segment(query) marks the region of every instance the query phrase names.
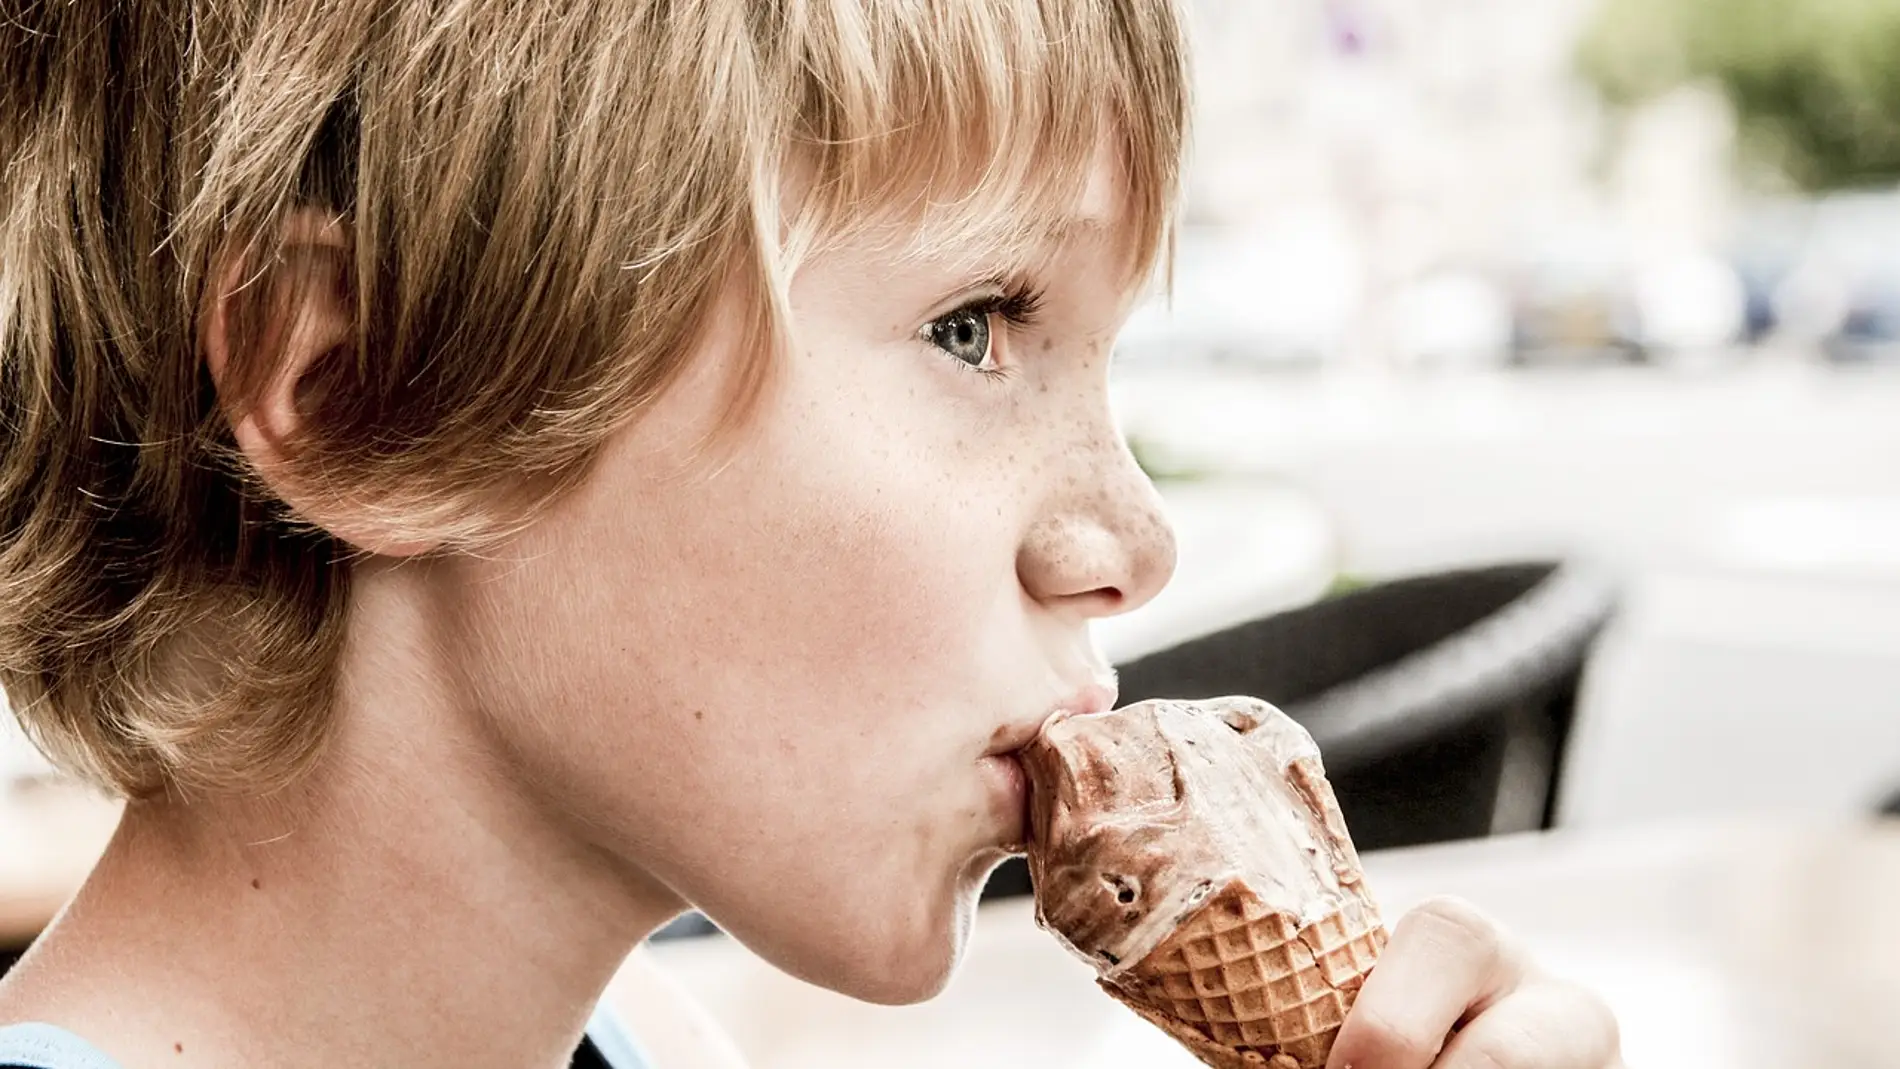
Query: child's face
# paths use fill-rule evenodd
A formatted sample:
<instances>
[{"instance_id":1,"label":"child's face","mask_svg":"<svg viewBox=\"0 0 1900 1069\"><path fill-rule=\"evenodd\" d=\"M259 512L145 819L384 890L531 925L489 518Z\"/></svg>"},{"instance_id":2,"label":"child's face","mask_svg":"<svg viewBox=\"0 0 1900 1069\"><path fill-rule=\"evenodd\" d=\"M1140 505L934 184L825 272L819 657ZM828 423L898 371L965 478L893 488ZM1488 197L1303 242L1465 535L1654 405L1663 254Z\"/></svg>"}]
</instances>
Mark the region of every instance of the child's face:
<instances>
[{"instance_id":1,"label":"child's face","mask_svg":"<svg viewBox=\"0 0 1900 1069\"><path fill-rule=\"evenodd\" d=\"M1023 280L1042 293L1029 326L993 314L986 362L982 314L951 316L962 305L1003 294L980 248L946 259L911 260L867 242L809 259L790 290L797 349L775 367L759 407L731 445L699 459L691 454L723 409L742 353L716 330L680 384L609 446L583 488L493 559L461 561L461 600L450 608L473 700L494 719L520 769L610 852L663 883L788 971L864 998L892 1002L929 996L948 978L984 875L1025 835L1023 790L1013 762L992 756L1021 745L1055 706L1112 702L1085 637L1088 620L1145 602L1170 576L1175 550L1152 488L1125 449L1109 414L1106 377L1112 343L1132 300L1117 264L1124 229L1113 167L1101 166L1077 210L1087 223L1048 245L1048 259ZM958 362L1000 366L989 375Z\"/></svg>"}]
</instances>

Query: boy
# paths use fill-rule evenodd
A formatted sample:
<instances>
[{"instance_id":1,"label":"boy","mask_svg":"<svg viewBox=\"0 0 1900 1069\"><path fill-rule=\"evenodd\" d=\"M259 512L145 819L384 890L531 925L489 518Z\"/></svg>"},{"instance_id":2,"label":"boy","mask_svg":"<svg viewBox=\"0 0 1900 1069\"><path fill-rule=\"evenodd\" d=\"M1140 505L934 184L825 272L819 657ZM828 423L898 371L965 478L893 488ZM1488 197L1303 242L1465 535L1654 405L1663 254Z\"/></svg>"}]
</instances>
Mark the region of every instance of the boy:
<instances>
[{"instance_id":1,"label":"boy","mask_svg":"<svg viewBox=\"0 0 1900 1069\"><path fill-rule=\"evenodd\" d=\"M1172 539L1107 410L1106 366L1113 337L1168 238L1187 105L1177 14L1167 0L192 0L12 0L0 23L5 170L0 385L0 678L34 739L63 767L131 799L118 834L76 901L0 988L3 1062L66 1066L565 1065L608 978L635 943L691 903L786 971L865 999L926 999L952 971L984 876L1023 835L1023 779L1012 755L1050 711L1114 701L1085 625L1146 601L1172 570ZM1480 917L1446 904L1403 920L1338 1049L1358 1069L1613 1065L1615 1029L1596 1001L1540 980Z\"/></svg>"}]
</instances>

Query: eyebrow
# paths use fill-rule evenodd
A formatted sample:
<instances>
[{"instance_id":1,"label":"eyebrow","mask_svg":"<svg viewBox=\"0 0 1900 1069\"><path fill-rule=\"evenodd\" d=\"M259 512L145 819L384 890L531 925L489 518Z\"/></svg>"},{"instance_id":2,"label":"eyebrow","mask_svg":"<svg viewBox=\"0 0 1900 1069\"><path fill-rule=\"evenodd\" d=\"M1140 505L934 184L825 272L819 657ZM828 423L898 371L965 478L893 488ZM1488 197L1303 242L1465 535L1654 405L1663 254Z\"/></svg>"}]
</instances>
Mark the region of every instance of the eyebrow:
<instances>
[{"instance_id":1,"label":"eyebrow","mask_svg":"<svg viewBox=\"0 0 1900 1069\"><path fill-rule=\"evenodd\" d=\"M1037 240L1048 243L1058 243L1077 237L1094 237L1111 229L1112 221L1105 215L1093 212L1083 212L1058 218L1037 232Z\"/></svg>"},{"instance_id":2,"label":"eyebrow","mask_svg":"<svg viewBox=\"0 0 1900 1069\"><path fill-rule=\"evenodd\" d=\"M1016 232L1013 240L1004 240L1010 227L1000 220L959 236L957 241L911 251L928 259L943 257L964 267L983 265L977 268L1002 277L1020 274L1027 271L1068 243L1099 238L1112 232L1117 221L1113 214L1083 208L1063 213ZM994 250L971 254L973 248L983 249L1001 240L1011 251L998 255Z\"/></svg>"}]
</instances>

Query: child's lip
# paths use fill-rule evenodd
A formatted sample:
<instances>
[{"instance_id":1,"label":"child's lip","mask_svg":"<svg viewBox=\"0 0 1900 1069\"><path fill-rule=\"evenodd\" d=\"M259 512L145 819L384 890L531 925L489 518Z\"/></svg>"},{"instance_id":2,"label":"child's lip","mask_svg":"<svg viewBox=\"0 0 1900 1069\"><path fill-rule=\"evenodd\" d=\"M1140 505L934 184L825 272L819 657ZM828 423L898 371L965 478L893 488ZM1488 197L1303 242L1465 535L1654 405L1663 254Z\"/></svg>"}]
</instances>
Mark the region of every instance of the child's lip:
<instances>
[{"instance_id":1,"label":"child's lip","mask_svg":"<svg viewBox=\"0 0 1900 1069\"><path fill-rule=\"evenodd\" d=\"M1018 722L997 733L996 739L984 756L997 756L1016 753L1026 747L1038 737L1046 725L1068 716L1104 712L1113 708L1117 699L1117 689L1110 677L1080 687L1037 718Z\"/></svg>"},{"instance_id":2,"label":"child's lip","mask_svg":"<svg viewBox=\"0 0 1900 1069\"><path fill-rule=\"evenodd\" d=\"M1044 718L1041 728L1072 716L1102 713L1113 709L1118 697L1117 690L1112 681L1107 683L1093 683L1079 689L1067 699L1060 703Z\"/></svg>"}]
</instances>

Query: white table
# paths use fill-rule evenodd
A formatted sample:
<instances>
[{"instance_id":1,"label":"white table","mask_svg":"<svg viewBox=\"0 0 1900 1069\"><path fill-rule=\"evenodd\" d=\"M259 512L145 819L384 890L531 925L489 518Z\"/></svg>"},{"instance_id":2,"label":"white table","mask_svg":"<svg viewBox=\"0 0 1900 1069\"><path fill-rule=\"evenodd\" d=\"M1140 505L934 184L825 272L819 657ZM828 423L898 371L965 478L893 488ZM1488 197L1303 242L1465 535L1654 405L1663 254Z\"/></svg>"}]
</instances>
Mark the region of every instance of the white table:
<instances>
[{"instance_id":1,"label":"white table","mask_svg":"<svg viewBox=\"0 0 1900 1069\"><path fill-rule=\"evenodd\" d=\"M1559 833L1389 853L1368 859L1368 878L1392 915L1434 893L1456 893L1477 903L1529 942L1544 964L1599 989L1619 1013L1629 1065L1677 1069L1879 1069L1900 1063L1900 824L1887 829L1754 824L1681 826L1601 835ZM1093 987L1090 971L1034 927L1025 901L985 906L964 966L944 996L923 1006L873 1007L788 979L724 937L657 946L653 955L723 1022L755 1069L966 1069L971 1066L1051 1069L1188 1069L1198 1063Z\"/></svg>"}]
</instances>

